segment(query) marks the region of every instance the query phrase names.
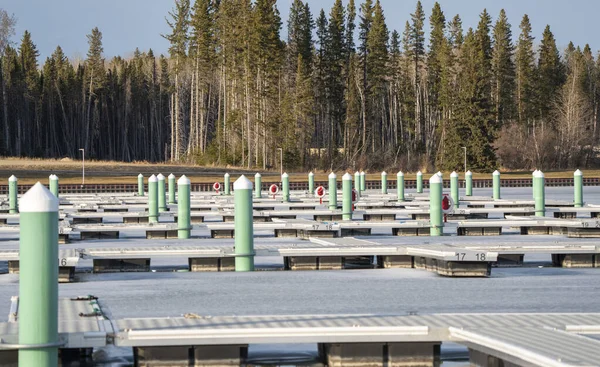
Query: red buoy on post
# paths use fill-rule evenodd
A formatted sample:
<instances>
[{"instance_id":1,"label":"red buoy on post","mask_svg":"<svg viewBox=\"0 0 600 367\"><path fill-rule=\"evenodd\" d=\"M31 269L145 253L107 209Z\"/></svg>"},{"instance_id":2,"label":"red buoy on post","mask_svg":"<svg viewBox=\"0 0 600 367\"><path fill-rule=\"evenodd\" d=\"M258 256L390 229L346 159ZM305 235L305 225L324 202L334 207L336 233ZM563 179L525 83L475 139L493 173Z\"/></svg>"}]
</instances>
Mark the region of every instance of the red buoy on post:
<instances>
[{"instance_id":1,"label":"red buoy on post","mask_svg":"<svg viewBox=\"0 0 600 367\"><path fill-rule=\"evenodd\" d=\"M320 200L320 204L323 204L323 200L322 200L325 195L325 189L323 186L319 186L315 191L315 196L319 198Z\"/></svg>"},{"instance_id":2,"label":"red buoy on post","mask_svg":"<svg viewBox=\"0 0 600 367\"><path fill-rule=\"evenodd\" d=\"M357 190L356 189L352 189L352 194L351 198L352 204L352 210L354 211L355 209L354 204L358 201L359 195Z\"/></svg>"},{"instance_id":3,"label":"red buoy on post","mask_svg":"<svg viewBox=\"0 0 600 367\"><path fill-rule=\"evenodd\" d=\"M279 192L279 186L275 184L272 184L269 188L269 192L272 196L273 194L273 199L275 199L275 195Z\"/></svg>"},{"instance_id":4,"label":"red buoy on post","mask_svg":"<svg viewBox=\"0 0 600 367\"><path fill-rule=\"evenodd\" d=\"M213 185L213 188L216 192L218 194L220 193L221 185L219 182L215 182Z\"/></svg>"},{"instance_id":5,"label":"red buoy on post","mask_svg":"<svg viewBox=\"0 0 600 367\"><path fill-rule=\"evenodd\" d=\"M447 222L447 214L449 214L453 212L454 208L454 203L452 197L448 194L443 194L442 203L442 212L444 215L444 222Z\"/></svg>"}]
</instances>

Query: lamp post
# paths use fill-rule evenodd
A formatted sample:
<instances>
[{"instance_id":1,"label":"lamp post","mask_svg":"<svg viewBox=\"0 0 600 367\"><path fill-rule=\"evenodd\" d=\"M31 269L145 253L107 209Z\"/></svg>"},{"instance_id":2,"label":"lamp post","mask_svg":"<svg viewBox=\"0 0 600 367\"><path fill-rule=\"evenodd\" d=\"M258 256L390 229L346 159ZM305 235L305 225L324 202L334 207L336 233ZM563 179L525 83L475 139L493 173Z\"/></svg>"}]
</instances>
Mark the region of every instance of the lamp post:
<instances>
[{"instance_id":1,"label":"lamp post","mask_svg":"<svg viewBox=\"0 0 600 367\"><path fill-rule=\"evenodd\" d=\"M83 188L85 181L85 149L83 148L81 148L78 150L82 152L82 185L81 185Z\"/></svg>"},{"instance_id":2,"label":"lamp post","mask_svg":"<svg viewBox=\"0 0 600 367\"><path fill-rule=\"evenodd\" d=\"M284 175L283 174L283 152L282 148L278 148L276 149L280 151L280 176Z\"/></svg>"}]
</instances>

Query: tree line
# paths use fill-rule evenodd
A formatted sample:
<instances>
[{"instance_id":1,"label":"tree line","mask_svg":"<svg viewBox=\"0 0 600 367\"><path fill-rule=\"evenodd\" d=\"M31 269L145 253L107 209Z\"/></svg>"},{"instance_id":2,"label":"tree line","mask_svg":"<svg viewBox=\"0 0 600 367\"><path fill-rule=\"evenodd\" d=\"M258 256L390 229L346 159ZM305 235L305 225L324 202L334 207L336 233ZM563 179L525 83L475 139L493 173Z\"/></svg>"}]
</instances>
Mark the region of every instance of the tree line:
<instances>
[{"instance_id":1,"label":"tree line","mask_svg":"<svg viewBox=\"0 0 600 367\"><path fill-rule=\"evenodd\" d=\"M437 2L428 17L419 0L401 32L387 29L385 12L379 0L335 2L332 8L314 13L303 0L293 0L287 23L287 39L281 38L282 21L274 0L177 0L166 18L170 33L162 35L171 43L167 55L135 49L132 57L103 59L102 32L96 27L87 35L89 47L85 60L69 60L59 46L40 66L31 33L25 31L18 45L11 43L16 19L0 8L0 75L2 92L0 139L0 154L7 156L46 157L77 157L82 147L90 158L126 161L169 161L265 168L278 167L280 148L286 168L355 169L462 169L465 151L469 167L475 170L590 167L596 165L599 138L598 115L600 106L600 60L586 44L582 49L572 43L560 51L549 25L536 41L527 14L520 20L518 37L514 40L508 18L503 10L494 19L484 8L475 27L464 28L460 16L447 17ZM424 28L428 20L430 31L426 38Z\"/></svg>"}]
</instances>

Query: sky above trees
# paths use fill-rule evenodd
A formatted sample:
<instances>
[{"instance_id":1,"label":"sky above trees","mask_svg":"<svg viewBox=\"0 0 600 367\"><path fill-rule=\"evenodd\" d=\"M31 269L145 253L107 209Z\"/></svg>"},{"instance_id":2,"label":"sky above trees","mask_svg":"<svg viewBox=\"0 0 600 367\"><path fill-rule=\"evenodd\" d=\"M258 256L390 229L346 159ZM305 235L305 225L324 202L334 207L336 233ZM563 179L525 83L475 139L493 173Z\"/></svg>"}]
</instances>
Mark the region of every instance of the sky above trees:
<instances>
[{"instance_id":1,"label":"sky above trees","mask_svg":"<svg viewBox=\"0 0 600 367\"><path fill-rule=\"evenodd\" d=\"M40 62L49 56L59 44L70 58L79 56L83 59L88 48L86 34L96 25L103 33L105 57L130 55L136 47L142 50L152 49L158 54L167 52L169 43L159 35L169 31L164 17L173 6L173 0L105 0L98 2L75 0L61 0L58 7L56 2L44 0L0 0L0 7L17 17L16 34L12 41L18 42L26 29L30 32L40 53ZM485 7L495 21L501 8L505 9L513 28L513 36L518 34L518 20L525 14L530 14L535 45L539 44L539 38L546 24L550 25L557 39L557 45L562 51L570 42L581 45L589 44L594 51L600 50L600 42L594 30L597 15L600 10L600 3L596 0L546 0L542 1L524 0L443 0L439 2L447 18L459 13L465 27L476 27L481 12ZM389 29L401 32L414 9L416 1L382 0L382 6L386 13L386 21ZM310 7L315 16L322 7L328 12L335 0L309 0ZM278 0L278 7L285 25L292 0ZM423 0L423 5L428 17L435 0ZM281 31L282 38L286 37L286 26ZM429 34L428 23L424 33Z\"/></svg>"}]
</instances>

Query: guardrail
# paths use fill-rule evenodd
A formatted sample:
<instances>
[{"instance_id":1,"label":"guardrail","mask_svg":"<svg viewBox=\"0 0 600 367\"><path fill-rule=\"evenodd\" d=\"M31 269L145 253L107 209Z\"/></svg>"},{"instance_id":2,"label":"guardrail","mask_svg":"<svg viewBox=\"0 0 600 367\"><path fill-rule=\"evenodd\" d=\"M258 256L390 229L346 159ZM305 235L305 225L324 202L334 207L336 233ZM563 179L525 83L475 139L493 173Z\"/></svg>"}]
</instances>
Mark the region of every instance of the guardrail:
<instances>
[{"instance_id":1,"label":"guardrail","mask_svg":"<svg viewBox=\"0 0 600 367\"><path fill-rule=\"evenodd\" d=\"M88 184L84 185L76 184L60 184L59 193L87 193L91 194L100 193L132 193L137 192L137 183L132 184ZM501 179L501 187L531 187L532 183L532 179ZM564 187L573 186L573 178L546 178L545 182L547 187ZM191 190L194 192L213 192L212 183L191 183ZM492 188L492 179L473 179L473 188ZM303 191L308 190L308 182L290 182L290 190L298 190ZM600 186L600 177L595 177L585 178L584 176L583 181L584 186ZM381 189L381 180L372 180L366 182L367 189ZM405 180L405 189L416 189L416 180ZM30 189L32 185L18 185L18 193L23 194ZM279 182L266 182L262 181L262 191L267 191L269 186L273 184L279 184ZM8 185L0 185L0 195L8 195ZM392 190L396 189L396 180L388 180L388 189ZM315 182L315 187L322 186L327 187L329 182L323 181ZM428 179L423 179L423 187L428 189L429 185ZM450 180L444 180L444 188L450 188ZM465 181L461 180L459 183L460 188L465 188ZM342 188L342 182L338 179L338 189ZM145 191L147 191L147 185L145 185Z\"/></svg>"}]
</instances>

